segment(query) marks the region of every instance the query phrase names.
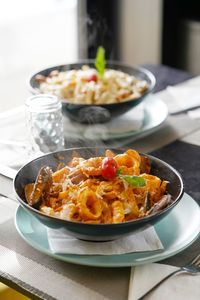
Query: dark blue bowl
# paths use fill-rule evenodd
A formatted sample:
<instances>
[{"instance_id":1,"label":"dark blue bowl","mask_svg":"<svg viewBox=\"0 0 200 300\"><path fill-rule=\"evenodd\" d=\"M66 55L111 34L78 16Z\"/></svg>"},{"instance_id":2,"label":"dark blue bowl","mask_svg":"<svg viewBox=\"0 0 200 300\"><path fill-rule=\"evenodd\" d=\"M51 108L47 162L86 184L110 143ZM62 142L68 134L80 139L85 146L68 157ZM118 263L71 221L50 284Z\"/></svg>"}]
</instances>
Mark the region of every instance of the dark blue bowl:
<instances>
[{"instance_id":1,"label":"dark blue bowl","mask_svg":"<svg viewBox=\"0 0 200 300\"><path fill-rule=\"evenodd\" d=\"M68 149L61 151L47 154L28 163L19 170L14 181L14 190L20 205L22 205L29 213L37 218L40 222L48 227L56 229L63 228L71 235L79 239L94 241L102 241L113 240L123 236L134 232L144 230L148 225L153 225L168 215L180 200L183 194L183 182L181 176L173 167L161 160L152 156L147 155L151 161L151 173L165 180L169 181L167 192L172 195L173 202L161 211L143 218L122 223L110 224L87 224L85 223L68 221L45 215L38 210L28 205L25 199L24 186L28 183L35 182L39 169L43 166L50 166L53 170L61 162L66 163L70 161L75 151L83 157L87 158L102 155L106 152L104 148L96 149L98 148L74 148L72 149ZM122 153L124 150L111 149L117 153Z\"/></svg>"},{"instance_id":2,"label":"dark blue bowl","mask_svg":"<svg viewBox=\"0 0 200 300\"><path fill-rule=\"evenodd\" d=\"M107 68L119 70L134 76L138 79L142 80L146 80L149 87L147 91L143 95L136 99L130 99L130 100L118 103L101 105L75 104L71 103L66 100L61 100L62 102L63 114L68 116L72 120L81 123L103 123L109 121L111 118L119 116L125 113L143 101L147 95L151 93L155 85L156 80L154 76L151 72L144 68L128 66L123 64L112 61L107 61ZM36 78L37 75L41 75L48 76L52 71L56 70L61 71L65 71L73 69L80 69L84 65L89 65L90 67L94 67L94 60L84 60L77 63L68 64L64 65L60 65L48 68L40 71L34 74L28 81L29 89L31 93L36 94L41 93L39 88L39 84Z\"/></svg>"}]
</instances>

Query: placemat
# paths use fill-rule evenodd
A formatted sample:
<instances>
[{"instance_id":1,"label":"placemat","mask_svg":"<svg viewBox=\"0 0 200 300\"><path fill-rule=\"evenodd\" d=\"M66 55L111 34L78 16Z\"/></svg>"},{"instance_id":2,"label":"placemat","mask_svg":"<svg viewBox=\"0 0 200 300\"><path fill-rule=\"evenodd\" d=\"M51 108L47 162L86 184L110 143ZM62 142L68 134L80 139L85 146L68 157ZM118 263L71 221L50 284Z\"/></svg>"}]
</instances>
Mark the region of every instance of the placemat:
<instances>
[{"instance_id":1,"label":"placemat","mask_svg":"<svg viewBox=\"0 0 200 300\"><path fill-rule=\"evenodd\" d=\"M200 176L200 147L196 145L190 144L178 140L170 144L152 152L150 154L159 158L165 161L170 164L179 171L182 176L184 182L184 186L185 192L189 194L200 204L200 190L199 186Z\"/></svg>"},{"instance_id":2,"label":"placemat","mask_svg":"<svg viewBox=\"0 0 200 300\"><path fill-rule=\"evenodd\" d=\"M143 66L153 73L156 79L156 84L154 89L154 93L158 92L165 89L167 86L172 85L176 85L183 82L193 78L193 75L185 71L173 68L169 66L163 65L144 64Z\"/></svg>"}]
</instances>

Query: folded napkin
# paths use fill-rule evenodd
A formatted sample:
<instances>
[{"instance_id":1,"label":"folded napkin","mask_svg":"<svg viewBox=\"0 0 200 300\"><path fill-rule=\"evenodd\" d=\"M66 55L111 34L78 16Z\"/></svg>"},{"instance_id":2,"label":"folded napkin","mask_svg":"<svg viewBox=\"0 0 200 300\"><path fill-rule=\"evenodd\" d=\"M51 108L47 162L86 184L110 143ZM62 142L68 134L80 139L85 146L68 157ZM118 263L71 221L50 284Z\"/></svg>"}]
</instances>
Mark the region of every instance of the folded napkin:
<instances>
[{"instance_id":1,"label":"folded napkin","mask_svg":"<svg viewBox=\"0 0 200 300\"><path fill-rule=\"evenodd\" d=\"M20 167L23 164L29 159L28 140L29 138L27 134L25 119L25 106L21 106L11 110L0 113L0 144L1 150L0 163L16 168Z\"/></svg>"},{"instance_id":2,"label":"folded napkin","mask_svg":"<svg viewBox=\"0 0 200 300\"><path fill-rule=\"evenodd\" d=\"M9 166L13 168L18 169L24 164L33 159L43 155L42 151L34 152L32 148L26 125L25 110L25 106L21 106L11 110L0 113L0 144L1 150L0 163Z\"/></svg>"},{"instance_id":3,"label":"folded napkin","mask_svg":"<svg viewBox=\"0 0 200 300\"><path fill-rule=\"evenodd\" d=\"M144 105L145 104L141 103L126 113L109 121L109 122L101 124L81 124L74 122L70 121L68 118L64 118L64 128L65 136L70 138L71 137L85 137L91 139L97 138L106 139L111 135L115 135L131 131L137 131L141 128L143 124L144 114Z\"/></svg>"},{"instance_id":4,"label":"folded napkin","mask_svg":"<svg viewBox=\"0 0 200 300\"><path fill-rule=\"evenodd\" d=\"M171 104L169 108L170 113L176 113L180 111L195 108L200 107L200 87L198 86L168 86L167 90L169 94L172 98ZM188 114L192 117L196 118L197 114L193 116L189 111ZM198 119L200 116L200 114L198 114Z\"/></svg>"},{"instance_id":5,"label":"folded napkin","mask_svg":"<svg viewBox=\"0 0 200 300\"><path fill-rule=\"evenodd\" d=\"M182 300L196 300L200 299L200 275L194 275L178 274L168 279L164 282L154 291L150 294L144 299L155 300L167 300L171 299ZM177 270L177 267L170 266L161 264L154 263L135 267L132 267L131 272L129 290L129 295L128 300L136 300L143 295L149 290L159 281L167 275L171 273L175 270Z\"/></svg>"},{"instance_id":6,"label":"folded napkin","mask_svg":"<svg viewBox=\"0 0 200 300\"><path fill-rule=\"evenodd\" d=\"M70 236L64 231L51 229L47 228L47 234L50 248L53 253L71 254L86 255L105 255L122 254L134 252L162 250L163 248L162 244L154 228L155 227L149 227L143 231L135 233L119 239L113 241L103 242L91 242L79 240L75 238Z\"/></svg>"},{"instance_id":7,"label":"folded napkin","mask_svg":"<svg viewBox=\"0 0 200 300\"><path fill-rule=\"evenodd\" d=\"M187 112L188 116L192 119L199 119L200 117L200 108L198 109L192 110Z\"/></svg>"}]
</instances>

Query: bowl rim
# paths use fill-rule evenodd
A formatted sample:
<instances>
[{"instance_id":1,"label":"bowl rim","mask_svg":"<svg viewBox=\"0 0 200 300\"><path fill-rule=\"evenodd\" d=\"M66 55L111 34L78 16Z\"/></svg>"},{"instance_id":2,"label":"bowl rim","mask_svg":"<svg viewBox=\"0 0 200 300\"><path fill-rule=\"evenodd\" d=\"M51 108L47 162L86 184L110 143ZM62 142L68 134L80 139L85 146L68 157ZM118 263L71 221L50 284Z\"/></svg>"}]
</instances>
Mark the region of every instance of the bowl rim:
<instances>
[{"instance_id":1,"label":"bowl rim","mask_svg":"<svg viewBox=\"0 0 200 300\"><path fill-rule=\"evenodd\" d=\"M95 60L93 59L81 59L74 62L69 63L65 64L53 65L43 69L36 71L31 75L28 77L26 85L28 86L28 91L35 95L41 94L41 92L38 88L34 88L31 84L31 80L35 78L34 77L42 72L43 72L50 69L59 69L64 67L69 66L81 65L89 63L90 64L94 64ZM139 66L135 66L131 64L127 64L122 62L122 61L111 60L107 60L107 65L114 65L119 67L123 67L132 68L132 70L139 71L146 75L150 80L150 85L147 91L142 95L138 98L134 99L135 100L140 99L145 96L152 92L156 84L156 79L153 73L144 67ZM70 104L76 106L95 106L95 104L81 104L69 102L65 99L65 100L60 99L63 104ZM118 105L121 103L128 103L129 101L133 101L133 99L127 99L129 100L118 103L100 104L96 106L103 106L110 107L108 106Z\"/></svg>"},{"instance_id":2,"label":"bowl rim","mask_svg":"<svg viewBox=\"0 0 200 300\"><path fill-rule=\"evenodd\" d=\"M55 154L70 151L84 150L88 149L92 150L98 149L95 147L72 147L74 148L69 148L62 150L48 153L39 157L35 158L24 165L18 170L13 181L13 189L16 197L20 205L21 205L35 214L37 214L42 217L44 217L50 220L57 220L61 225L61 223L77 225L83 225L86 227L91 227L95 228L105 227L107 228L115 226L115 227L128 226L135 224L139 224L145 221L149 222L148 221L165 213L172 209L181 199L183 195L184 191L184 185L182 177L180 173L172 166L163 160L151 155L141 152L137 152L141 155L147 156L154 161L160 163L171 170L178 177L180 184L180 190L178 195L174 201L168 206L160 211L150 215L140 218L124 222L116 223L100 223L96 224L73 221L62 219L52 216L47 215L32 207L27 203L21 199L16 190L16 184L17 178L24 168L30 164L34 163L34 162L50 155L51 156ZM119 151L124 150L121 148L110 148ZM97 147L99 149L103 150L108 149L105 147Z\"/></svg>"}]
</instances>

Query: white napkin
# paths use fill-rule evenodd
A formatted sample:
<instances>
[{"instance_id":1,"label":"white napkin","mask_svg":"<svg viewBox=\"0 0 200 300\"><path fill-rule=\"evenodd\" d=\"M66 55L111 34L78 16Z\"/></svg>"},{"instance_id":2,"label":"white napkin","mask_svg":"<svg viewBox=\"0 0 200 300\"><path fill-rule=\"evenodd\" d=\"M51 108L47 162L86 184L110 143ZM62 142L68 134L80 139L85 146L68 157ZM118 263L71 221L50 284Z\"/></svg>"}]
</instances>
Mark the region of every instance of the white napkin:
<instances>
[{"instance_id":1,"label":"white napkin","mask_svg":"<svg viewBox=\"0 0 200 300\"><path fill-rule=\"evenodd\" d=\"M198 109L192 110L187 112L188 116L192 119L199 119L200 117L200 108Z\"/></svg>"},{"instance_id":2,"label":"white napkin","mask_svg":"<svg viewBox=\"0 0 200 300\"><path fill-rule=\"evenodd\" d=\"M27 148L28 139L25 121L25 106L21 106L11 110L0 113L0 142L1 152L0 163L13 167L19 167L29 159Z\"/></svg>"},{"instance_id":3,"label":"white napkin","mask_svg":"<svg viewBox=\"0 0 200 300\"><path fill-rule=\"evenodd\" d=\"M47 228L47 234L50 248L53 253L71 254L88 255L108 255L129 253L134 252L162 250L163 246L154 228L155 227L150 227L141 232L138 232L122 238L113 241L105 242L91 242L79 240L66 234L64 231L51 229Z\"/></svg>"},{"instance_id":4,"label":"white napkin","mask_svg":"<svg viewBox=\"0 0 200 300\"><path fill-rule=\"evenodd\" d=\"M193 276L193 275L180 274L171 277L164 282L154 291L150 294L144 299L155 300L167 300L171 299L182 300L200 300L200 275ZM167 275L177 269L177 267L154 263L152 264L143 265L135 267L132 267L131 272L129 290L129 295L128 300L136 300L143 295L150 289L159 281Z\"/></svg>"},{"instance_id":5,"label":"white napkin","mask_svg":"<svg viewBox=\"0 0 200 300\"><path fill-rule=\"evenodd\" d=\"M169 94L172 98L173 104L171 108L169 106L170 113L180 112L178 111L188 109L200 106L200 87L198 86L168 86L167 90ZM200 117L200 113L192 115L192 111L191 111L187 113L190 115L188 116L195 118Z\"/></svg>"},{"instance_id":6,"label":"white napkin","mask_svg":"<svg viewBox=\"0 0 200 300\"><path fill-rule=\"evenodd\" d=\"M141 103L126 113L118 117L114 118L110 121L106 123L100 124L93 124L89 125L85 124L81 124L74 122L70 121L68 118L64 118L64 131L66 137L85 137L89 139L97 138L106 139L111 135L118 135L116 134L132 131L137 131L141 128L143 124L144 114L144 105L145 104Z\"/></svg>"},{"instance_id":7,"label":"white napkin","mask_svg":"<svg viewBox=\"0 0 200 300\"><path fill-rule=\"evenodd\" d=\"M36 153L32 150L30 142L26 125L25 112L25 106L21 106L11 110L0 113L0 150L1 148L0 164L6 165L16 169L18 169L24 164L33 159L43 155L43 154L40 150Z\"/></svg>"}]
</instances>

